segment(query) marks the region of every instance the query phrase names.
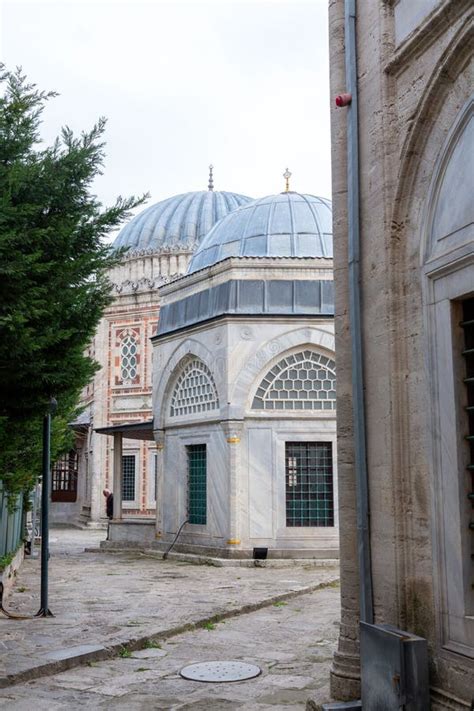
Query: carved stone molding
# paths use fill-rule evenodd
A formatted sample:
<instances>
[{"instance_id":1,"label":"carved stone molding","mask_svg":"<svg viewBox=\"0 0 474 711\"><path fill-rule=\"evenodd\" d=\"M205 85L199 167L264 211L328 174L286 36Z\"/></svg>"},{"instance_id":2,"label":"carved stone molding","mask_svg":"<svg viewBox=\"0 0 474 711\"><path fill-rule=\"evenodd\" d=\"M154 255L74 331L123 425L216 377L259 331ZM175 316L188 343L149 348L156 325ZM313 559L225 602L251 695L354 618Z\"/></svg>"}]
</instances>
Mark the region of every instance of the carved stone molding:
<instances>
[{"instance_id":1,"label":"carved stone molding","mask_svg":"<svg viewBox=\"0 0 474 711\"><path fill-rule=\"evenodd\" d=\"M155 290L179 277L178 273L168 276L163 276L152 278L143 277L138 280L131 280L127 279L120 283L112 283L112 290L118 294L125 294Z\"/></svg>"}]
</instances>

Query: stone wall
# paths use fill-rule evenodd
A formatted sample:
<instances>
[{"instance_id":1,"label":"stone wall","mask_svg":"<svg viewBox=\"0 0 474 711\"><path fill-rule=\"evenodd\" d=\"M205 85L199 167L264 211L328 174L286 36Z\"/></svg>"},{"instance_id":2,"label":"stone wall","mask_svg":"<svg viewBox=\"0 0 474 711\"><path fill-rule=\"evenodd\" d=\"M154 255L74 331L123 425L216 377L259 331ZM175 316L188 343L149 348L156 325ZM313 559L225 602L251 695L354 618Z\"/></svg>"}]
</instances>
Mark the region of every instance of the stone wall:
<instances>
[{"instance_id":1,"label":"stone wall","mask_svg":"<svg viewBox=\"0 0 474 711\"><path fill-rule=\"evenodd\" d=\"M429 359L422 249L430 182L447 137L472 90L472 5L468 2L438 2L425 3L425 11L405 37L396 36L396 2L357 3L357 50L359 93L359 140L360 162L362 327L367 421L367 447L370 493L372 563L376 622L388 622L425 636L429 642L432 694L437 708L467 709L473 692L473 649L456 654L448 644L440 619L446 614L440 590L442 572L436 552L437 509L444 506L438 495L431 451L436 437L431 418L434 406ZM356 567L356 536L351 389L351 364L348 313L346 138L346 109L332 108L333 201L336 298L336 346L338 370L338 420L342 617L340 639L331 677L334 697L348 699L358 696L358 575ZM344 45L344 1L333 0L330 4L331 91L334 96L345 90Z\"/></svg>"}]
</instances>

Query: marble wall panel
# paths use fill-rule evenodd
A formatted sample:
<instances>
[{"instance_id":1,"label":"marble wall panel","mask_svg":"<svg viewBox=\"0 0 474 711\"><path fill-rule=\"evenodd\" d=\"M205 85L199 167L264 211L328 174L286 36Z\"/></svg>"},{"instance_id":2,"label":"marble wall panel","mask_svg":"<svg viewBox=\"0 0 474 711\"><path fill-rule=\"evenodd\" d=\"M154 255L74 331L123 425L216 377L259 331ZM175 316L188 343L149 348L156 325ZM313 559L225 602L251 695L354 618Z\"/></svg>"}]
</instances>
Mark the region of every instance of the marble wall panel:
<instances>
[{"instance_id":1,"label":"marble wall panel","mask_svg":"<svg viewBox=\"0 0 474 711\"><path fill-rule=\"evenodd\" d=\"M251 538L273 538L274 534L273 515L273 503L274 499L273 482L272 429L249 428L247 437L248 445L248 491L249 495L248 506L248 520L249 534Z\"/></svg>"}]
</instances>

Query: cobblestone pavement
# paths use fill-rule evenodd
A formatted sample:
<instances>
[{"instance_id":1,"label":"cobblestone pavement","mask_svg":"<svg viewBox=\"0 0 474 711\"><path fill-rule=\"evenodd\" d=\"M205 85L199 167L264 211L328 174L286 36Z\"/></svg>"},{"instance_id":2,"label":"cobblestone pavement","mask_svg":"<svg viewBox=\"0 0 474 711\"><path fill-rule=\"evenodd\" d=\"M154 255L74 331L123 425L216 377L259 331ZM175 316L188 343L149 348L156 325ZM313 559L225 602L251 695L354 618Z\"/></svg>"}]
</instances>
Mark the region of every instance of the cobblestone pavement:
<instances>
[{"instance_id":1,"label":"cobblestone pavement","mask_svg":"<svg viewBox=\"0 0 474 711\"><path fill-rule=\"evenodd\" d=\"M307 699L328 682L330 662L336 643L339 608L339 590L333 586L281 603L176 637L162 643L160 648L151 648L131 653L131 657L120 657L67 671L31 682L0 690L0 707L13 711L53 711L57 709L111 709L131 711L159 709L174 709L198 711L217 711L231 709L304 709ZM178 676L180 669L190 663L211 660L238 660L256 664L262 668L262 675L250 681L217 684L187 681Z\"/></svg>"},{"instance_id":2,"label":"cobblestone pavement","mask_svg":"<svg viewBox=\"0 0 474 711\"><path fill-rule=\"evenodd\" d=\"M10 620L0 617L0 681L24 674L29 678L46 672L45 664L76 652L70 649L82 645L102 645L109 650L117 645L143 646L145 638L170 632L176 634L180 626L201 621L214 615L237 612L249 604L263 604L278 595L307 590L334 581L338 574L334 569L316 568L310 565L281 568L218 568L160 559L131 552L121 553L84 552L84 548L96 545L105 535L103 531L84 531L73 529L56 529L51 534L50 588L49 603L55 617L26 620ZM27 560L20 571L12 594L6 602L11 612L34 613L39 609L39 560ZM258 644L263 630L250 623L251 615L245 615L239 624L248 625L249 645L252 639ZM287 610L299 607L299 597L287 607L263 610L256 615L283 614L275 621L282 623ZM315 599L335 599L336 591L329 589L316 593ZM322 636L316 619L311 619L315 636ZM230 630L237 621L227 620L221 629ZM332 620L336 620L338 608L336 603L331 612ZM127 660L114 662L119 666ZM123 668L116 675L123 676Z\"/></svg>"}]
</instances>

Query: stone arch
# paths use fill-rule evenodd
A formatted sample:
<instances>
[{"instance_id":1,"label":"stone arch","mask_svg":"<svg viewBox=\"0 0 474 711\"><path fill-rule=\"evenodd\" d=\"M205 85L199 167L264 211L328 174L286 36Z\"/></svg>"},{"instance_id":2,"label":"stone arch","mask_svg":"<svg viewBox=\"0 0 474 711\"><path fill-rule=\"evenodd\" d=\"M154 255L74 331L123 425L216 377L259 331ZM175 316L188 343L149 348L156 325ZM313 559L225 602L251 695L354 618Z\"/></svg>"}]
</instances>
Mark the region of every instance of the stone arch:
<instances>
[{"instance_id":1,"label":"stone arch","mask_svg":"<svg viewBox=\"0 0 474 711\"><path fill-rule=\"evenodd\" d=\"M444 257L445 262L448 253L472 240L474 228L474 203L471 191L466 183L466 177L474 174L474 93L462 108L449 132L436 164L431 182L421 225L420 260L422 265L436 258ZM453 209L453 194L456 200L456 209Z\"/></svg>"},{"instance_id":2,"label":"stone arch","mask_svg":"<svg viewBox=\"0 0 474 711\"><path fill-rule=\"evenodd\" d=\"M399 172L392 216L392 232L396 236L405 225L407 216L404 206L413 190L415 182L420 180L420 171L424 170L425 175L431 176L436 157L426 163L426 148L431 139L442 110L450 103L449 99L454 98L454 107L449 108L450 119L449 126L453 123L458 113L471 91L470 78L466 77L467 89L460 103L452 87L472 61L472 43L474 32L471 21L471 17L467 17L464 24L445 49L435 66L406 135L401 151ZM439 128L446 136L446 128ZM445 141L438 138L437 145ZM391 240L396 244L399 240Z\"/></svg>"},{"instance_id":3,"label":"stone arch","mask_svg":"<svg viewBox=\"0 0 474 711\"><path fill-rule=\"evenodd\" d=\"M256 387L270 367L286 354L296 349L307 348L317 351L333 359L335 344L333 330L315 327L301 327L282 334L260 345L249 357L241 369L238 377L230 388L229 400L243 410L251 408L252 400Z\"/></svg>"},{"instance_id":4,"label":"stone arch","mask_svg":"<svg viewBox=\"0 0 474 711\"><path fill-rule=\"evenodd\" d=\"M422 450L414 451L404 445L410 439L413 428L431 431L431 414L426 402L421 409L407 372L412 378L429 379L427 359L426 314L423 307L426 297L421 267L425 260L428 232L427 223L434 176L443 159L445 146L460 119L460 112L472 91L469 63L472 59L471 45L473 30L467 20L447 46L436 65L417 108L402 147L397 184L391 215L390 239L387 245L389 260L388 286L390 294L390 368L392 375L390 383L391 409L399 414L395 421L391 454L394 499L413 502L412 510L401 508L395 521L396 551L396 566L404 574L398 576L398 596L401 602L398 623L402 627L417 626L416 613L413 600L415 593L407 581L431 575L433 560L423 566L417 565L406 540L417 540L420 547L436 549L436 532L426 527L422 530L416 521L428 518L433 503L430 465ZM420 333L425 333L425 349L420 348Z\"/></svg>"},{"instance_id":5,"label":"stone arch","mask_svg":"<svg viewBox=\"0 0 474 711\"><path fill-rule=\"evenodd\" d=\"M281 413L295 412L334 412L336 408L335 374L335 361L312 347L306 347L302 346L291 352L279 355L274 364L268 366L263 377L259 380L250 397L252 410Z\"/></svg>"},{"instance_id":6,"label":"stone arch","mask_svg":"<svg viewBox=\"0 0 474 711\"><path fill-rule=\"evenodd\" d=\"M472 476L465 465L463 448L459 441L467 424L463 417L467 403L467 393L453 385L456 380L463 381L466 366L459 361L465 337L461 326L464 300L472 297L474 260L474 210L469 176L473 175L474 115L474 95L470 96L455 118L439 153L427 195L420 232L421 242L420 256L427 369L426 378L430 396L430 430L432 434L429 455L429 465L432 482L432 529L434 566L438 573L436 595L441 611L438 637L442 646L463 654L467 646L473 655L472 641L474 632L472 595L469 522L473 511L465 491L472 491Z\"/></svg>"},{"instance_id":7,"label":"stone arch","mask_svg":"<svg viewBox=\"0 0 474 711\"><path fill-rule=\"evenodd\" d=\"M170 398L166 404L168 417L179 417L205 413L219 408L219 399L213 376L206 364L200 358L190 355L175 376Z\"/></svg>"},{"instance_id":8,"label":"stone arch","mask_svg":"<svg viewBox=\"0 0 474 711\"><path fill-rule=\"evenodd\" d=\"M218 402L220 403L219 390L219 380L213 367L213 355L205 346L195 339L185 339L173 352L161 369L159 378L154 391L154 410L157 411L156 416L155 429L163 429L170 418L169 411L170 400L179 375L182 371L191 361L196 360L202 363L206 372L210 373Z\"/></svg>"}]
</instances>

